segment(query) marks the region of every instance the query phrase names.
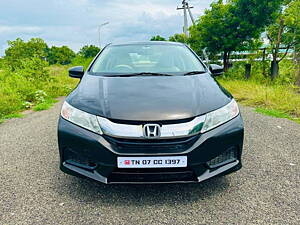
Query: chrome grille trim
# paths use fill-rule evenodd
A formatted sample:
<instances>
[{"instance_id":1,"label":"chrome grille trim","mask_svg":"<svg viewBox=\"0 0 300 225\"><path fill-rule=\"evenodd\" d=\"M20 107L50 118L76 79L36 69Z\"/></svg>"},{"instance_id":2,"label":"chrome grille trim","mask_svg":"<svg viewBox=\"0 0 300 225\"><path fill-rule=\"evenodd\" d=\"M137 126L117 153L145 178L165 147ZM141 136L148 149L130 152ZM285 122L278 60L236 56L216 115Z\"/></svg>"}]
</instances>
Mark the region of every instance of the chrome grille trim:
<instances>
[{"instance_id":1,"label":"chrome grille trim","mask_svg":"<svg viewBox=\"0 0 300 225\"><path fill-rule=\"evenodd\" d=\"M124 124L117 123L113 122L106 118L100 117L98 116L97 118L101 128L102 132L106 135L114 137L121 138L145 139L143 130L143 126L148 123L141 123L140 125ZM160 137L156 138L159 139L176 138L192 136L200 133L200 132L205 120L205 115L194 118L192 121L183 123L173 124L166 124L160 126Z\"/></svg>"}]
</instances>

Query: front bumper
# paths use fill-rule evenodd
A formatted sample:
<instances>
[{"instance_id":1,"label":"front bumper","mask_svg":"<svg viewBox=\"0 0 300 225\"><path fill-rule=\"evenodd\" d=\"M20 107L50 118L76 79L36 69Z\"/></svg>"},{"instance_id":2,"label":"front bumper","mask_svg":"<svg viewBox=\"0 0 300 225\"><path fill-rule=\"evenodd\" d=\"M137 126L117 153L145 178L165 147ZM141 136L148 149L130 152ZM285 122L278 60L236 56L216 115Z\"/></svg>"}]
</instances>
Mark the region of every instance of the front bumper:
<instances>
[{"instance_id":1,"label":"front bumper","mask_svg":"<svg viewBox=\"0 0 300 225\"><path fill-rule=\"evenodd\" d=\"M169 183L192 182L200 182L214 176L226 174L239 170L242 166L241 159L243 145L244 129L243 123L241 115L228 122L206 133L186 138L158 141L153 140L144 142L140 140L138 141L113 138L104 135L102 136L89 131L60 118L58 128L58 140L60 156L60 167L62 171L72 175L87 177L105 183ZM145 157L150 156L168 156L177 156L182 155L187 156L188 163L186 168L152 169L121 169L117 168L117 156Z\"/></svg>"}]
</instances>

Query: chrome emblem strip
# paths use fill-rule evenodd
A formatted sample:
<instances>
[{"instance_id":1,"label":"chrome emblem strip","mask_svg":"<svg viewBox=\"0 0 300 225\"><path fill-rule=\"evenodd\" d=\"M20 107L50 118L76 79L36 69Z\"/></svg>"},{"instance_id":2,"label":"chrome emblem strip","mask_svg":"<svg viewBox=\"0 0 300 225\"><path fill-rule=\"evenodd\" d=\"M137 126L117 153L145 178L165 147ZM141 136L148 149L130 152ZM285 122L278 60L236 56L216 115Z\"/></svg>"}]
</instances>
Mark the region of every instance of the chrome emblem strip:
<instances>
[{"instance_id":1,"label":"chrome emblem strip","mask_svg":"<svg viewBox=\"0 0 300 225\"><path fill-rule=\"evenodd\" d=\"M142 124L138 125L126 124L122 124L113 122L108 119L101 117L97 117L100 126L103 133L106 135L114 137L125 138L141 139L150 138L163 139L184 137L191 136L200 133L205 120L205 115L194 118L192 121L183 123L173 124L167 124L161 126L157 124Z\"/></svg>"}]
</instances>

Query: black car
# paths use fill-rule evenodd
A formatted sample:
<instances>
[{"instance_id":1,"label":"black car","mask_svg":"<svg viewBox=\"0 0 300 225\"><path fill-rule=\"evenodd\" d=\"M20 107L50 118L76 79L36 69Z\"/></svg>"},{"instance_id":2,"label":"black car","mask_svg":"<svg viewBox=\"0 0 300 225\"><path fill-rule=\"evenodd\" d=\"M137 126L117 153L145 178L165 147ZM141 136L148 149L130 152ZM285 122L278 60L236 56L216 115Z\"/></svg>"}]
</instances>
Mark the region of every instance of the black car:
<instances>
[{"instance_id":1,"label":"black car","mask_svg":"<svg viewBox=\"0 0 300 225\"><path fill-rule=\"evenodd\" d=\"M241 158L243 145L244 127L237 103L233 98L213 77L222 73L222 69L216 65L211 65L209 69L194 52L184 44L169 42L138 42L140 43L112 44L105 47L95 58L85 73L82 66L69 69L69 76L81 79L80 83L66 99L62 107L58 128L58 140L60 156L60 167L62 171L72 175L87 177L105 183L162 183L185 182L200 182L217 175L224 175L238 170L242 167Z\"/></svg>"}]
</instances>

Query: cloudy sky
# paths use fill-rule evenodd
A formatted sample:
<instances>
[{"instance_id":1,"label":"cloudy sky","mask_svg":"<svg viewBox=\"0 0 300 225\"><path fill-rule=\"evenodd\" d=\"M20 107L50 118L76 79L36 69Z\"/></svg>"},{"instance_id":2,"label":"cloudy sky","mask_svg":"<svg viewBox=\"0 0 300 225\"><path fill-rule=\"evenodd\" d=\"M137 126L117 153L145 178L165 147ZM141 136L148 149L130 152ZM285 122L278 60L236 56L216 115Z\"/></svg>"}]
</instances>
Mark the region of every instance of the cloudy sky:
<instances>
[{"instance_id":1,"label":"cloudy sky","mask_svg":"<svg viewBox=\"0 0 300 225\"><path fill-rule=\"evenodd\" d=\"M182 31L183 21L182 10L177 11L176 7L181 4L181 0L0 0L0 55L3 55L4 51L7 46L7 40L13 40L19 37L25 40L35 37L41 37L50 45L58 45L56 46L68 45L77 52L82 45L91 44L98 45L98 25L108 21L110 24L103 28L101 33L102 45L112 42L134 41L147 40L153 36L158 34L162 36L167 37L175 33L179 33ZM192 11L196 18L203 13L204 9L208 7L213 0L190 0L190 4L195 7Z\"/></svg>"}]
</instances>

